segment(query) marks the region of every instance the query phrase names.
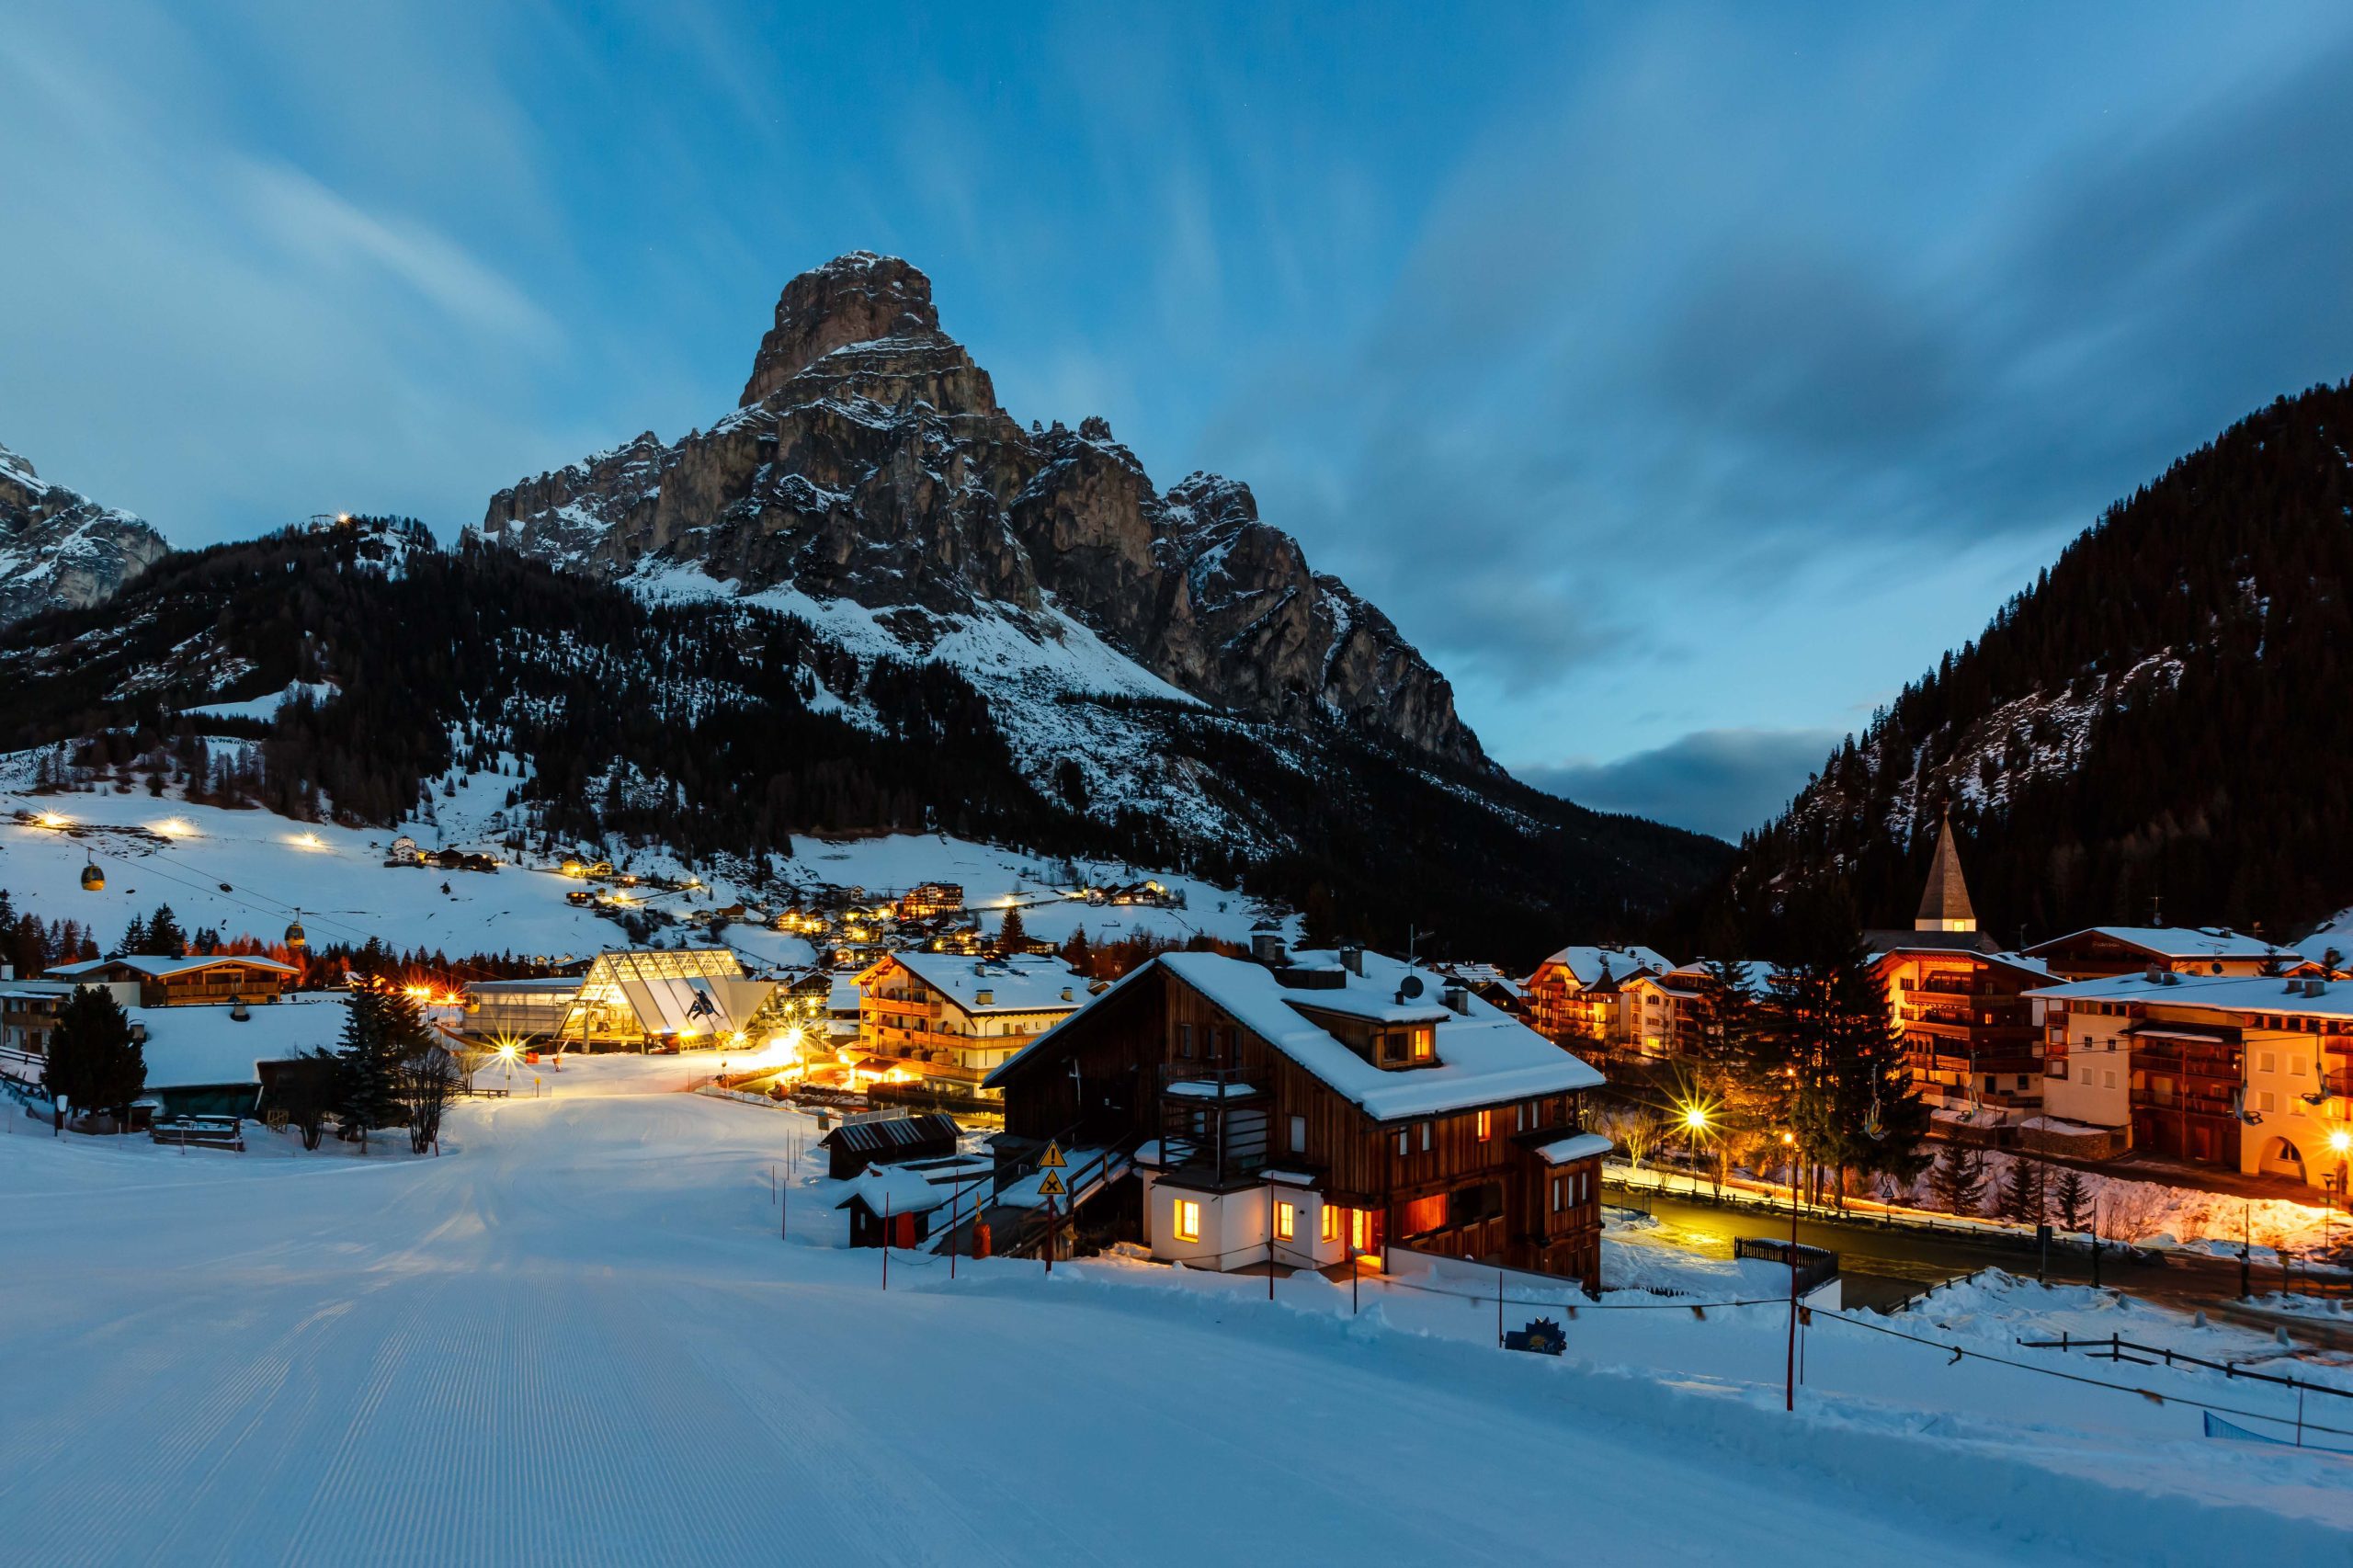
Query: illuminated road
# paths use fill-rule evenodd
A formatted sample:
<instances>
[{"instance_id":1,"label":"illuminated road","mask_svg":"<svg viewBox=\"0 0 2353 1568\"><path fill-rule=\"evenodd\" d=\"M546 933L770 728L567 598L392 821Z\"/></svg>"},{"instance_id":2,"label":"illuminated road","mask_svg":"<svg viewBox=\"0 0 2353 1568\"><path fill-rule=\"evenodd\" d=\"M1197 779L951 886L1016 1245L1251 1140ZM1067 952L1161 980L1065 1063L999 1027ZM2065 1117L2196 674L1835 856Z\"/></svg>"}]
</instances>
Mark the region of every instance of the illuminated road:
<instances>
[{"instance_id":1,"label":"illuminated road","mask_svg":"<svg viewBox=\"0 0 2353 1568\"><path fill-rule=\"evenodd\" d=\"M1799 1241L1839 1254L1850 1305L1889 1305L1924 1287L1989 1267L2033 1276L2040 1261L2034 1247L1927 1234L1859 1221L1826 1221L1809 1211L1799 1221ZM1611 1204L1651 1211L1664 1227L1664 1237L1716 1256L1730 1256L1734 1237L1788 1238L1789 1214L1716 1206L1702 1197L1610 1186L1607 1196ZM2109 1251L2100 1259L2099 1282L2139 1295L2268 1324L2278 1320L2244 1314L2234 1304L2241 1282L2235 1260L2192 1260L2180 1254L2163 1264L2136 1262ZM2086 1253L2053 1247L2045 1277L2054 1283L2091 1283L2093 1260ZM2299 1331L2343 1348L2353 1348L2353 1331L2323 1324L2299 1325ZM2276 1271L2258 1269L2252 1282L2257 1293L2280 1288Z\"/></svg>"}]
</instances>

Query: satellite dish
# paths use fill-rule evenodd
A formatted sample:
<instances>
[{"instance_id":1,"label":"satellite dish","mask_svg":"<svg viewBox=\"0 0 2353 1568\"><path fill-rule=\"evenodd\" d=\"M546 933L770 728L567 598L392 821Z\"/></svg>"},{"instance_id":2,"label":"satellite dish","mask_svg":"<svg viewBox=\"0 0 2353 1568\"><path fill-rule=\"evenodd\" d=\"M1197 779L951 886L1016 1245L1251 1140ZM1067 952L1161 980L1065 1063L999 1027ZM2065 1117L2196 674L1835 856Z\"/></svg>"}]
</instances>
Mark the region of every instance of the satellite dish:
<instances>
[{"instance_id":1,"label":"satellite dish","mask_svg":"<svg viewBox=\"0 0 2353 1568\"><path fill-rule=\"evenodd\" d=\"M1401 982L1398 993L1400 997L1408 1000L1416 998L1423 994L1425 984L1419 976L1410 974Z\"/></svg>"}]
</instances>

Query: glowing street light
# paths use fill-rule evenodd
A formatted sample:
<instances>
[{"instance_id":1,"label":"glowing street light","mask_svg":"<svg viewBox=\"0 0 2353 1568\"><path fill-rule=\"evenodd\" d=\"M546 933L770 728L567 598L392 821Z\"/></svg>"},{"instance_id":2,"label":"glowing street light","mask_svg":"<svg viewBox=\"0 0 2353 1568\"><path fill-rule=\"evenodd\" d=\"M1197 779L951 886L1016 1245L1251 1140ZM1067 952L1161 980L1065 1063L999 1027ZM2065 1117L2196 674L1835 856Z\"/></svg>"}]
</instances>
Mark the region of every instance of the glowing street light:
<instances>
[{"instance_id":1,"label":"glowing street light","mask_svg":"<svg viewBox=\"0 0 2353 1568\"><path fill-rule=\"evenodd\" d=\"M61 813L46 811L40 813L37 819L38 824L42 827L56 830L63 829L70 825L72 820Z\"/></svg>"},{"instance_id":2,"label":"glowing street light","mask_svg":"<svg viewBox=\"0 0 2353 1568\"><path fill-rule=\"evenodd\" d=\"M1680 1119L1686 1133L1687 1146L1687 1160L1693 1195L1699 1194L1699 1185L1696 1154L1696 1143L1711 1131L1710 1107L1697 1102L1686 1102L1681 1108Z\"/></svg>"},{"instance_id":3,"label":"glowing street light","mask_svg":"<svg viewBox=\"0 0 2353 1568\"><path fill-rule=\"evenodd\" d=\"M165 819L154 824L153 830L164 837L176 839L193 835L197 832L192 824L184 818L177 816Z\"/></svg>"}]
</instances>

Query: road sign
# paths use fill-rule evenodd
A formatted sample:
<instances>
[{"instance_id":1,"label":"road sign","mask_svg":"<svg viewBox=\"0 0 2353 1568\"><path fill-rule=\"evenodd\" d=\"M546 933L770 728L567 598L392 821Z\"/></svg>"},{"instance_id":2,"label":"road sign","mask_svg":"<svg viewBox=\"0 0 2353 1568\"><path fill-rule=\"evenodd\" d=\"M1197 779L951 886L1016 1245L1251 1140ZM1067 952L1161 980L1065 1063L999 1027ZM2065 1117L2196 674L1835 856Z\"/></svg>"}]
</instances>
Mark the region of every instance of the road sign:
<instances>
[{"instance_id":1,"label":"road sign","mask_svg":"<svg viewBox=\"0 0 2353 1568\"><path fill-rule=\"evenodd\" d=\"M1066 1190L1058 1173L1049 1169L1045 1174L1040 1188L1040 1196L1057 1196L1065 1194Z\"/></svg>"},{"instance_id":2,"label":"road sign","mask_svg":"<svg viewBox=\"0 0 2353 1568\"><path fill-rule=\"evenodd\" d=\"M1066 1163L1057 1142L1050 1142L1040 1161L1040 1167L1046 1169L1060 1169L1064 1167Z\"/></svg>"}]
</instances>

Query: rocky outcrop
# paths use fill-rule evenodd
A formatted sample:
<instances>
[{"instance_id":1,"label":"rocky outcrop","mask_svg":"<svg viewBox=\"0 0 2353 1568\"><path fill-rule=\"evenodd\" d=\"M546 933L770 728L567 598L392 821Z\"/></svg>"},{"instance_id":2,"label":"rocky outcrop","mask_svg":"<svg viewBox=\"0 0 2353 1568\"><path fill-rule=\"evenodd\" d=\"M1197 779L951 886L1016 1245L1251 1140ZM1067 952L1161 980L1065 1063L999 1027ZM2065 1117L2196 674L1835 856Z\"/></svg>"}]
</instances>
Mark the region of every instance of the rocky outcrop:
<instances>
[{"instance_id":1,"label":"rocky outcrop","mask_svg":"<svg viewBox=\"0 0 2353 1568\"><path fill-rule=\"evenodd\" d=\"M70 489L40 481L30 461L0 446L0 625L51 609L85 608L105 601L165 553L169 547L154 528L130 513L106 507Z\"/></svg>"},{"instance_id":2,"label":"rocky outcrop","mask_svg":"<svg viewBox=\"0 0 2353 1568\"><path fill-rule=\"evenodd\" d=\"M564 566L620 578L693 567L747 594L788 587L819 599L854 601L915 647L959 618L1000 617L1034 637L1055 637L1058 616L1069 616L1160 679L1222 708L1295 724L1327 716L1447 759L1483 762L1477 740L1455 714L1449 687L1385 618L1334 579L1313 573L1296 541L1261 519L1246 484L1196 473L1164 494L1101 418L1025 430L998 406L989 377L938 325L926 278L904 261L858 252L795 278L784 290L737 412L666 447L652 436L499 493L489 505L481 535Z\"/></svg>"},{"instance_id":3,"label":"rocky outcrop","mask_svg":"<svg viewBox=\"0 0 2353 1568\"><path fill-rule=\"evenodd\" d=\"M799 276L789 283L778 303L774 325L763 339L739 405L747 406L762 401L814 361L847 345L938 334L938 323L927 277L903 260L858 251Z\"/></svg>"}]
</instances>

